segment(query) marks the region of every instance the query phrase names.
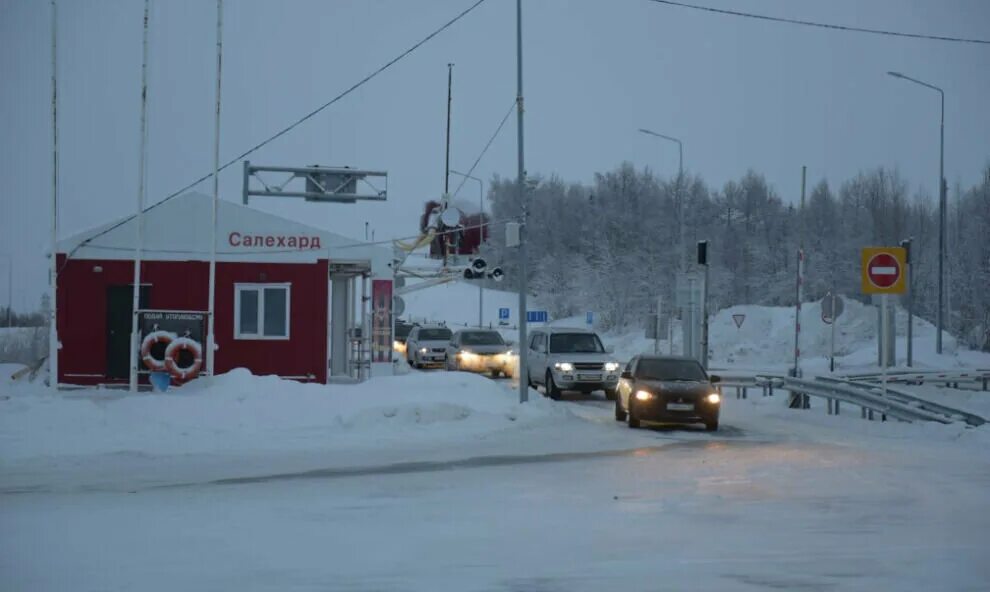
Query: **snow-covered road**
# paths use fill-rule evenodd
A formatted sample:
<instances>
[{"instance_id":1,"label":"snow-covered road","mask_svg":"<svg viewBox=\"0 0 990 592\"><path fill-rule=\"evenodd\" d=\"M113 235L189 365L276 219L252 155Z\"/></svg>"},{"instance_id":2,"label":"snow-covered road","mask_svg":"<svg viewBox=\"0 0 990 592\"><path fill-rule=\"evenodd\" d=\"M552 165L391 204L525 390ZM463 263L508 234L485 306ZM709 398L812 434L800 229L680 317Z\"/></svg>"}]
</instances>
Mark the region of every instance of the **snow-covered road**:
<instances>
[{"instance_id":1,"label":"snow-covered road","mask_svg":"<svg viewBox=\"0 0 990 592\"><path fill-rule=\"evenodd\" d=\"M989 581L990 515L985 510L990 478L990 460L951 460L951 455L908 455L833 444L696 439L689 437L635 452L488 466L451 466L397 473L260 479L250 482L149 489L135 492L60 493L4 496L0 513L0 575L5 590L606 590L978 590Z\"/></svg>"}]
</instances>

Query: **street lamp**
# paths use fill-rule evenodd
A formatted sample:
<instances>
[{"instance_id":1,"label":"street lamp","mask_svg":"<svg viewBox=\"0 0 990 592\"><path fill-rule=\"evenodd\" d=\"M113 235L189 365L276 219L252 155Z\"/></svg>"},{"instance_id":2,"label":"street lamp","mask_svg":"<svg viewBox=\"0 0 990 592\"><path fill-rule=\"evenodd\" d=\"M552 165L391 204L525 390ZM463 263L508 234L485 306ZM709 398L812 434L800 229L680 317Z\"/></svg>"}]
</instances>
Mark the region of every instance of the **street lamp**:
<instances>
[{"instance_id":1,"label":"street lamp","mask_svg":"<svg viewBox=\"0 0 990 592\"><path fill-rule=\"evenodd\" d=\"M479 241L479 249L484 236L484 199L483 180L468 174L459 172L450 168L449 172L458 175L467 179L471 179L479 183L479 221L478 225ZM483 325L483 303L484 279L479 280L479 294L478 325L480 329Z\"/></svg>"},{"instance_id":2,"label":"street lamp","mask_svg":"<svg viewBox=\"0 0 990 592\"><path fill-rule=\"evenodd\" d=\"M944 176L944 113L945 109L944 92L941 88L903 74L898 72L888 71L888 75L914 83L936 91L940 94L941 102L940 129L940 157L938 186L939 190L939 243L938 266L938 300L936 320L937 329L936 342L936 353L941 354L943 350L942 343L944 296L944 267L946 239L945 234L946 202L946 196Z\"/></svg>"},{"instance_id":3,"label":"street lamp","mask_svg":"<svg viewBox=\"0 0 990 592\"><path fill-rule=\"evenodd\" d=\"M679 161L677 182L675 186L675 197L677 213L679 222L678 239L678 256L677 261L678 267L681 271L686 273L687 267L684 257L686 257L684 237L685 230L683 200L681 194L681 187L683 175L683 144L679 139L647 129L639 128L638 132L654 137L676 143L678 146ZM684 355L690 355L687 341L683 342L682 347ZM676 285L680 286L680 277L678 277ZM682 323L684 319L683 308L682 310Z\"/></svg>"}]
</instances>

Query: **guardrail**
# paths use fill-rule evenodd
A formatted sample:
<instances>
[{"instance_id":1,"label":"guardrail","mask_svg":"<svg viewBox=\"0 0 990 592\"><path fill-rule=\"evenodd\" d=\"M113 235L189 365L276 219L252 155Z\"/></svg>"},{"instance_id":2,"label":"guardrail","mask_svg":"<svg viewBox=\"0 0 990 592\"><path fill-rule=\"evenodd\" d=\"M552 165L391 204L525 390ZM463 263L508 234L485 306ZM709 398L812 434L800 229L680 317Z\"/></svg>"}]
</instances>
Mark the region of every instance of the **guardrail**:
<instances>
[{"instance_id":1,"label":"guardrail","mask_svg":"<svg viewBox=\"0 0 990 592\"><path fill-rule=\"evenodd\" d=\"M943 384L957 388L960 383L976 383L981 385L982 390L986 391L990 385L990 370L981 369L973 370L947 370L933 369L931 370L888 371L887 376L887 383L901 383L922 384L926 382ZM842 378L853 381L872 382L879 382L883 379L881 373L869 373L867 374L856 374L846 375Z\"/></svg>"},{"instance_id":2,"label":"guardrail","mask_svg":"<svg viewBox=\"0 0 990 592\"><path fill-rule=\"evenodd\" d=\"M878 412L883 421L889 417L907 422L930 421L946 424L962 421L974 426L981 425L987 421L979 416L928 401L900 391L888 389L885 397L875 385L867 383L857 383L850 380L823 378L812 380L787 376L765 375L739 376L725 375L717 385L722 393L727 388L737 388L736 398L746 398L749 387L760 386L763 390L763 396L773 396L775 388L789 391L796 399L798 408L808 408L802 397L811 396L826 399L828 414L840 414L842 402L860 407L862 417L872 420Z\"/></svg>"}]
</instances>

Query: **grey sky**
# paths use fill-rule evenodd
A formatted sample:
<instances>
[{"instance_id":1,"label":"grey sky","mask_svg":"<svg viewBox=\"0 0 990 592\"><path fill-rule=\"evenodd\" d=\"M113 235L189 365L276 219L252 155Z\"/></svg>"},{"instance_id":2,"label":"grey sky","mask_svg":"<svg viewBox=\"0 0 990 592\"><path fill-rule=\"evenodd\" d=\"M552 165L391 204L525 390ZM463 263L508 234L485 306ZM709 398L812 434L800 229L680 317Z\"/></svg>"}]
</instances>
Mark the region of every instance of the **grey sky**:
<instances>
[{"instance_id":1,"label":"grey sky","mask_svg":"<svg viewBox=\"0 0 990 592\"><path fill-rule=\"evenodd\" d=\"M807 165L811 183L825 176L835 185L862 170L882 165L898 168L914 190L934 191L938 168L938 94L883 74L895 69L946 89L946 176L950 183L974 184L990 155L990 47L892 38L823 30L701 13L639 0L525 1L526 163L530 173L552 173L580 182L625 160L669 174L677 170L677 147L634 133L641 126L684 139L686 168L718 186L754 167L788 200L799 193L800 165ZM379 239L414 234L422 203L442 192L446 63L455 62L452 168L466 171L513 100L515 91L515 2L489 0L461 22L355 93L250 158L257 164L354 166L389 170L390 199L385 204L319 205L258 199L256 206L361 239L368 220ZM228 160L340 92L471 4L472 0L331 2L242 0L225 2L223 101L221 159ZM142 2L138 0L60 1L59 54L62 236L134 211L136 194ZM14 253L15 309L33 307L45 287L50 190L49 5L41 0L0 0L0 176L6 183L0 203L0 253ZM212 165L215 3L202 0L153 1L150 77L148 199L151 203L209 171ZM830 23L990 39L990 2L979 0L836 0L828 2L697 0L702 4ZM474 174L484 178L515 175L515 126L508 124ZM222 198L240 200L240 167L221 173ZM461 196L475 197L478 185L470 181Z\"/></svg>"}]
</instances>

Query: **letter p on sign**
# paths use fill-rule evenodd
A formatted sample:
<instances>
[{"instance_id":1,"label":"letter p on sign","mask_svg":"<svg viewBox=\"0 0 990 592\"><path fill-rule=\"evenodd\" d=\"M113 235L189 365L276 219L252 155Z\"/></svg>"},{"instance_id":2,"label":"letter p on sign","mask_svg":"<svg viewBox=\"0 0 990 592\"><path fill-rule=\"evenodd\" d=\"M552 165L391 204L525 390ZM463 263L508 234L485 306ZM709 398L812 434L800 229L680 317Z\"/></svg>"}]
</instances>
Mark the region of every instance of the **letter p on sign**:
<instances>
[{"instance_id":1,"label":"letter p on sign","mask_svg":"<svg viewBox=\"0 0 990 592\"><path fill-rule=\"evenodd\" d=\"M862 249L861 256L862 269L861 278L862 292L869 294L903 294L906 290L906 276L908 272L906 262L906 250L901 247L868 247Z\"/></svg>"}]
</instances>

